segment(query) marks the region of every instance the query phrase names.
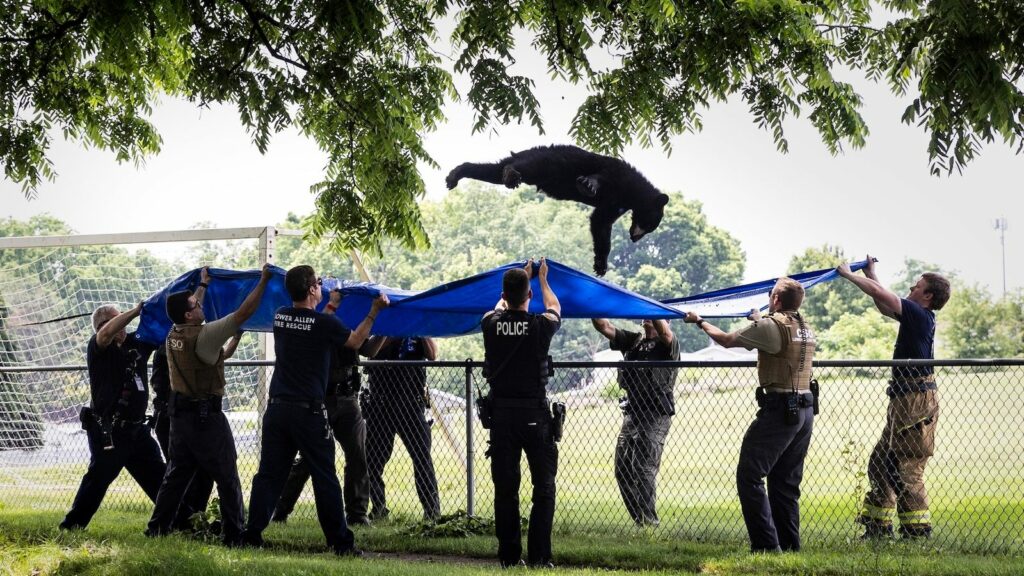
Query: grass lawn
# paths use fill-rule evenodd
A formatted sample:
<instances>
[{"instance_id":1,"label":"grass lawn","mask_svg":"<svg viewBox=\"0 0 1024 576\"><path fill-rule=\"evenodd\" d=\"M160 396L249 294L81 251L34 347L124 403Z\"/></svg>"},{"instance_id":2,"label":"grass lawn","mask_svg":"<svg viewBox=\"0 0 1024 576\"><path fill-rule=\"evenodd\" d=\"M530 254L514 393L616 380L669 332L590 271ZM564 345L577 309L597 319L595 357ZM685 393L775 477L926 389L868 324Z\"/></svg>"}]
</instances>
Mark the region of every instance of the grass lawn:
<instances>
[{"instance_id":1,"label":"grass lawn","mask_svg":"<svg viewBox=\"0 0 1024 576\"><path fill-rule=\"evenodd\" d=\"M1018 424L1024 403L1015 371L943 372L940 395L942 403L936 454L926 471L936 537L926 545L890 543L874 547L858 543L855 518L866 487L866 459L883 425L886 401L881 376L859 377L851 370L822 370L823 407L806 464L802 501L804 553L765 557L746 554L746 536L736 496L734 474L742 435L754 415L752 370L680 370L680 394L659 477L658 500L661 528L642 532L630 524L613 478L613 452L621 416L615 401L571 403L566 435L560 446L555 544L555 563L583 573L641 569L675 573L766 574L1024 574L1024 428ZM54 460L44 451L8 457L12 465L0 466L0 574L319 574L323 573L412 574L446 571L453 574L490 572L495 566L496 542L492 536L433 539L402 535L403 529L420 515L409 458L399 442L385 474L393 522L357 532L360 545L378 555L362 560L338 559L324 553L309 485L288 525L269 528L265 536L276 545L268 550L230 550L177 536L153 542L140 535L152 507L126 473L114 483L98 515L85 533L61 534L55 528L74 496L88 454L76 460ZM458 413L440 416L433 429L433 450L444 513L467 508L466 420ZM475 512L492 517L493 499L485 432L475 424L473 454ZM240 473L246 497L259 458L250 424L238 431ZM529 502L529 482L525 478L521 497L524 512ZM422 555L416 559L393 557L397 553Z\"/></svg>"},{"instance_id":2,"label":"grass lawn","mask_svg":"<svg viewBox=\"0 0 1024 576\"><path fill-rule=\"evenodd\" d=\"M357 542L369 552L363 559L342 559L325 552L320 531L313 521L298 520L283 526L272 526L265 534L271 547L260 550L231 550L209 543L180 536L151 540L141 535L149 511L101 511L87 531L67 533L55 529L61 514L5 507L0 513L0 574L62 575L107 574L150 576L163 575L274 574L297 575L320 574L444 574L452 576L494 573L496 543L493 536L432 539L402 535L406 525L395 523L358 530ZM555 555L559 574L611 574L641 571L652 574L808 574L845 575L849 574L1014 575L1024 573L1024 558L1006 555L981 556L956 553L938 547L897 542L873 546L858 543L812 548L798 554L750 555L740 546L695 543L664 537L656 533L638 531L623 537L559 533L555 537Z\"/></svg>"},{"instance_id":3,"label":"grass lawn","mask_svg":"<svg viewBox=\"0 0 1024 576\"><path fill-rule=\"evenodd\" d=\"M1021 553L1024 549L1024 428L1017 423L1024 406L1014 372L943 373L942 409L937 438L937 451L926 472L937 546L972 553ZM735 470L742 436L753 417L752 369L680 370L680 393L658 480L659 533L676 539L741 546L746 538L736 493ZM824 394L802 483L802 524L805 543L842 544L857 537L860 530L854 521L867 486L866 459L884 424L886 402L880 378L856 377L852 370L820 372ZM616 402L570 403L566 434L561 444L555 529L627 538L633 530L614 480L612 455L621 418ZM57 513L66 511L83 472L87 452L79 461L57 464L42 454L26 453L20 465L0 467L0 504ZM434 424L432 455L437 471L442 511L448 513L467 508L466 431L464 415L450 412ZM402 518L415 519L420 515L410 459L399 441L385 473L389 507ZM486 450L486 432L476 426L473 456L475 514L493 516L493 492ZM131 510L147 500L125 473L109 491L103 510ZM239 470L246 497L259 460L253 431L235 430L239 443ZM314 519L312 489L308 484L295 512L297 518ZM524 511L529 501L529 482L524 478L521 498Z\"/></svg>"}]
</instances>

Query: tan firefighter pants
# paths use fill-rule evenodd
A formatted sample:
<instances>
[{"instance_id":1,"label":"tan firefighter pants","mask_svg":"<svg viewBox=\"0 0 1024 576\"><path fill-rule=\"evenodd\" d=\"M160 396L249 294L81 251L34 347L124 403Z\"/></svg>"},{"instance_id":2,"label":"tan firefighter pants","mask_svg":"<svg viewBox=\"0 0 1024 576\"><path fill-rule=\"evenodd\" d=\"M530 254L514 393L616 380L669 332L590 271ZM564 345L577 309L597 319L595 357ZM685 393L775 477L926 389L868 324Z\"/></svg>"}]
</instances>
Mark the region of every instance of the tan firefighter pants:
<instances>
[{"instance_id":1,"label":"tan firefighter pants","mask_svg":"<svg viewBox=\"0 0 1024 576\"><path fill-rule=\"evenodd\" d=\"M892 398L888 406L886 426L869 459L867 474L872 488L866 496L860 519L861 523L890 526L897 512L903 531L930 529L930 521L928 498L924 482L924 472L927 462L934 452L935 433L939 414L939 404L936 390L928 390L923 392L914 392Z\"/></svg>"}]
</instances>

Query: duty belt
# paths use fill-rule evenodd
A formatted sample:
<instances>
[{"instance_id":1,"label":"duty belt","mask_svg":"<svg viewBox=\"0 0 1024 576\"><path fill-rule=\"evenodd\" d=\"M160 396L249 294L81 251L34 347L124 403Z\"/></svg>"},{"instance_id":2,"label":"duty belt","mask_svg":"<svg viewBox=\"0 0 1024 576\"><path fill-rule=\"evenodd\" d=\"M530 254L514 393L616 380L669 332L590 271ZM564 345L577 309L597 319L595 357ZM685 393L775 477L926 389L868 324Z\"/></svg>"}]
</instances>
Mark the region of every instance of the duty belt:
<instances>
[{"instance_id":1,"label":"duty belt","mask_svg":"<svg viewBox=\"0 0 1024 576\"><path fill-rule=\"evenodd\" d=\"M756 394L755 397L760 408L774 409L775 408L783 408L787 406L787 394ZM807 407L813 407L813 396L810 392L805 393L801 391L798 395L798 406L802 408Z\"/></svg>"},{"instance_id":2,"label":"duty belt","mask_svg":"<svg viewBox=\"0 0 1024 576\"><path fill-rule=\"evenodd\" d=\"M111 426L112 429L124 429L130 427L139 426L145 423L145 418L138 420L132 420L116 419L112 421Z\"/></svg>"},{"instance_id":3,"label":"duty belt","mask_svg":"<svg viewBox=\"0 0 1024 576\"><path fill-rule=\"evenodd\" d=\"M293 406L313 410L321 410L323 407L323 403L320 403L283 397L271 397L268 402L271 405L280 405Z\"/></svg>"},{"instance_id":4,"label":"duty belt","mask_svg":"<svg viewBox=\"0 0 1024 576\"><path fill-rule=\"evenodd\" d=\"M206 404L206 410L218 412L222 411L222 398L218 396L211 396L205 399L195 399L176 394L173 399L175 412L184 411L199 411L203 408L202 404Z\"/></svg>"},{"instance_id":5,"label":"duty belt","mask_svg":"<svg viewBox=\"0 0 1024 576\"><path fill-rule=\"evenodd\" d=\"M886 390L886 394L891 398L901 397L911 393L925 392L931 390L937 390L937 386L932 375L922 377L908 380L890 380L888 388Z\"/></svg>"},{"instance_id":6,"label":"duty belt","mask_svg":"<svg viewBox=\"0 0 1024 576\"><path fill-rule=\"evenodd\" d=\"M549 405L548 399L544 398L502 398L492 397L493 407L503 409L540 409L547 410Z\"/></svg>"}]
</instances>

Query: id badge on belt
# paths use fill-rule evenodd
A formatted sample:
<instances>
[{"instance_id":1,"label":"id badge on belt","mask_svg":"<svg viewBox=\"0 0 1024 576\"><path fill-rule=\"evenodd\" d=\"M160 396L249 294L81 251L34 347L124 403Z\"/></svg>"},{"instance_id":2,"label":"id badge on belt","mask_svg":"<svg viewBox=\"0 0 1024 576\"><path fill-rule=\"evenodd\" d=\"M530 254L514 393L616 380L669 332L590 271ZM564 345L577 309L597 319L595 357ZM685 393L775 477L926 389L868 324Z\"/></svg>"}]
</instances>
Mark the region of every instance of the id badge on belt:
<instances>
[{"instance_id":1,"label":"id badge on belt","mask_svg":"<svg viewBox=\"0 0 1024 576\"><path fill-rule=\"evenodd\" d=\"M134 377L134 381L138 391L145 391L145 388L140 376L136 375Z\"/></svg>"}]
</instances>

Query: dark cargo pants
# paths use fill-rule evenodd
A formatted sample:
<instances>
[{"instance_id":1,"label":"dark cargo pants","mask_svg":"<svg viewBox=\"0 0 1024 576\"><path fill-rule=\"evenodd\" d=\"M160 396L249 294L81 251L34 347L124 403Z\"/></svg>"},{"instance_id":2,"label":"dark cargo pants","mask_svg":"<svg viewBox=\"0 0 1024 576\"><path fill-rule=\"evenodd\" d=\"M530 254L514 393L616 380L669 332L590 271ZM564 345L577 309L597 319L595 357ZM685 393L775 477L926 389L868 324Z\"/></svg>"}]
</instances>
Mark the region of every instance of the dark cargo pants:
<instances>
[{"instance_id":1,"label":"dark cargo pants","mask_svg":"<svg viewBox=\"0 0 1024 576\"><path fill-rule=\"evenodd\" d=\"M95 425L86 432L90 451L90 461L71 508L60 525L64 528L85 528L99 507L109 486L125 468L151 500L155 501L166 469L159 447L148 427L140 424L131 424L117 427L112 432L114 447L110 450L103 450L101 434Z\"/></svg>"},{"instance_id":2,"label":"dark cargo pants","mask_svg":"<svg viewBox=\"0 0 1024 576\"><path fill-rule=\"evenodd\" d=\"M357 396L348 396L328 397L326 403L333 433L344 454L345 460L343 486L343 497L347 518L350 523L365 519L368 510L369 482L367 470L366 437L366 425L361 412ZM293 465L274 513L274 520L284 521L292 511L306 483L311 475L309 467L300 456Z\"/></svg>"},{"instance_id":3,"label":"dark cargo pants","mask_svg":"<svg viewBox=\"0 0 1024 576\"><path fill-rule=\"evenodd\" d=\"M204 422L200 418L198 411L180 409L171 417L170 434L170 461L158 495L153 513L148 526L147 534L154 535L164 534L170 531L186 491L191 489L195 478L201 473L217 484L221 512L223 540L229 544L236 544L240 542L244 521L244 509L240 481L237 469L237 455L233 436L227 418L219 410L211 411Z\"/></svg>"},{"instance_id":4,"label":"dark cargo pants","mask_svg":"<svg viewBox=\"0 0 1024 576\"><path fill-rule=\"evenodd\" d=\"M250 499L249 520L245 533L245 541L255 545L262 541L262 533L269 523L297 453L305 460L310 469L318 518L328 545L337 552L344 552L354 547L354 537L346 522L341 487L336 474L335 461L335 444L330 434L325 409L314 409L294 404L275 403L273 397L263 419L262 445L258 471L253 480Z\"/></svg>"},{"instance_id":5,"label":"dark cargo pants","mask_svg":"<svg viewBox=\"0 0 1024 576\"><path fill-rule=\"evenodd\" d=\"M656 510L656 481L659 470L665 442L671 425L671 416L663 415L638 415L625 413L622 425L617 441L615 455L615 478L626 508L634 522L639 525L658 525L659 519Z\"/></svg>"},{"instance_id":6,"label":"dark cargo pants","mask_svg":"<svg viewBox=\"0 0 1024 576\"><path fill-rule=\"evenodd\" d=\"M440 505L436 474L431 453L431 427L425 418L423 408L417 403L411 406L407 404L382 402L374 405L368 416L366 434L366 452L369 482L369 491L375 517L383 517L388 515L383 471L393 452L396 435L401 439L412 461L415 487L425 518L431 519L440 516Z\"/></svg>"},{"instance_id":7,"label":"dark cargo pants","mask_svg":"<svg viewBox=\"0 0 1024 576\"><path fill-rule=\"evenodd\" d=\"M737 489L752 551L797 551L801 548L799 501L804 462L812 436L814 415L810 394L804 394L806 406L798 408L798 422L794 425L785 423L785 394L768 394L765 407L760 408L743 438L737 470Z\"/></svg>"},{"instance_id":8,"label":"dark cargo pants","mask_svg":"<svg viewBox=\"0 0 1024 576\"><path fill-rule=\"evenodd\" d=\"M495 488L495 521L499 560L503 566L513 566L520 561L522 552L520 506L521 458L525 451L533 487L528 536L528 562L532 565L542 565L552 560L551 535L555 506L558 448L551 432L551 416L549 410L537 408L522 409L512 408L495 408L490 435L491 472Z\"/></svg>"},{"instance_id":9,"label":"dark cargo pants","mask_svg":"<svg viewBox=\"0 0 1024 576\"><path fill-rule=\"evenodd\" d=\"M174 528L185 529L189 527L189 520L192 515L198 512L205 512L213 487L213 479L201 470L197 470L184 495L181 500L173 525ZM166 462L170 462L170 426L171 418L168 407L165 406L159 409L154 403L154 432Z\"/></svg>"}]
</instances>

